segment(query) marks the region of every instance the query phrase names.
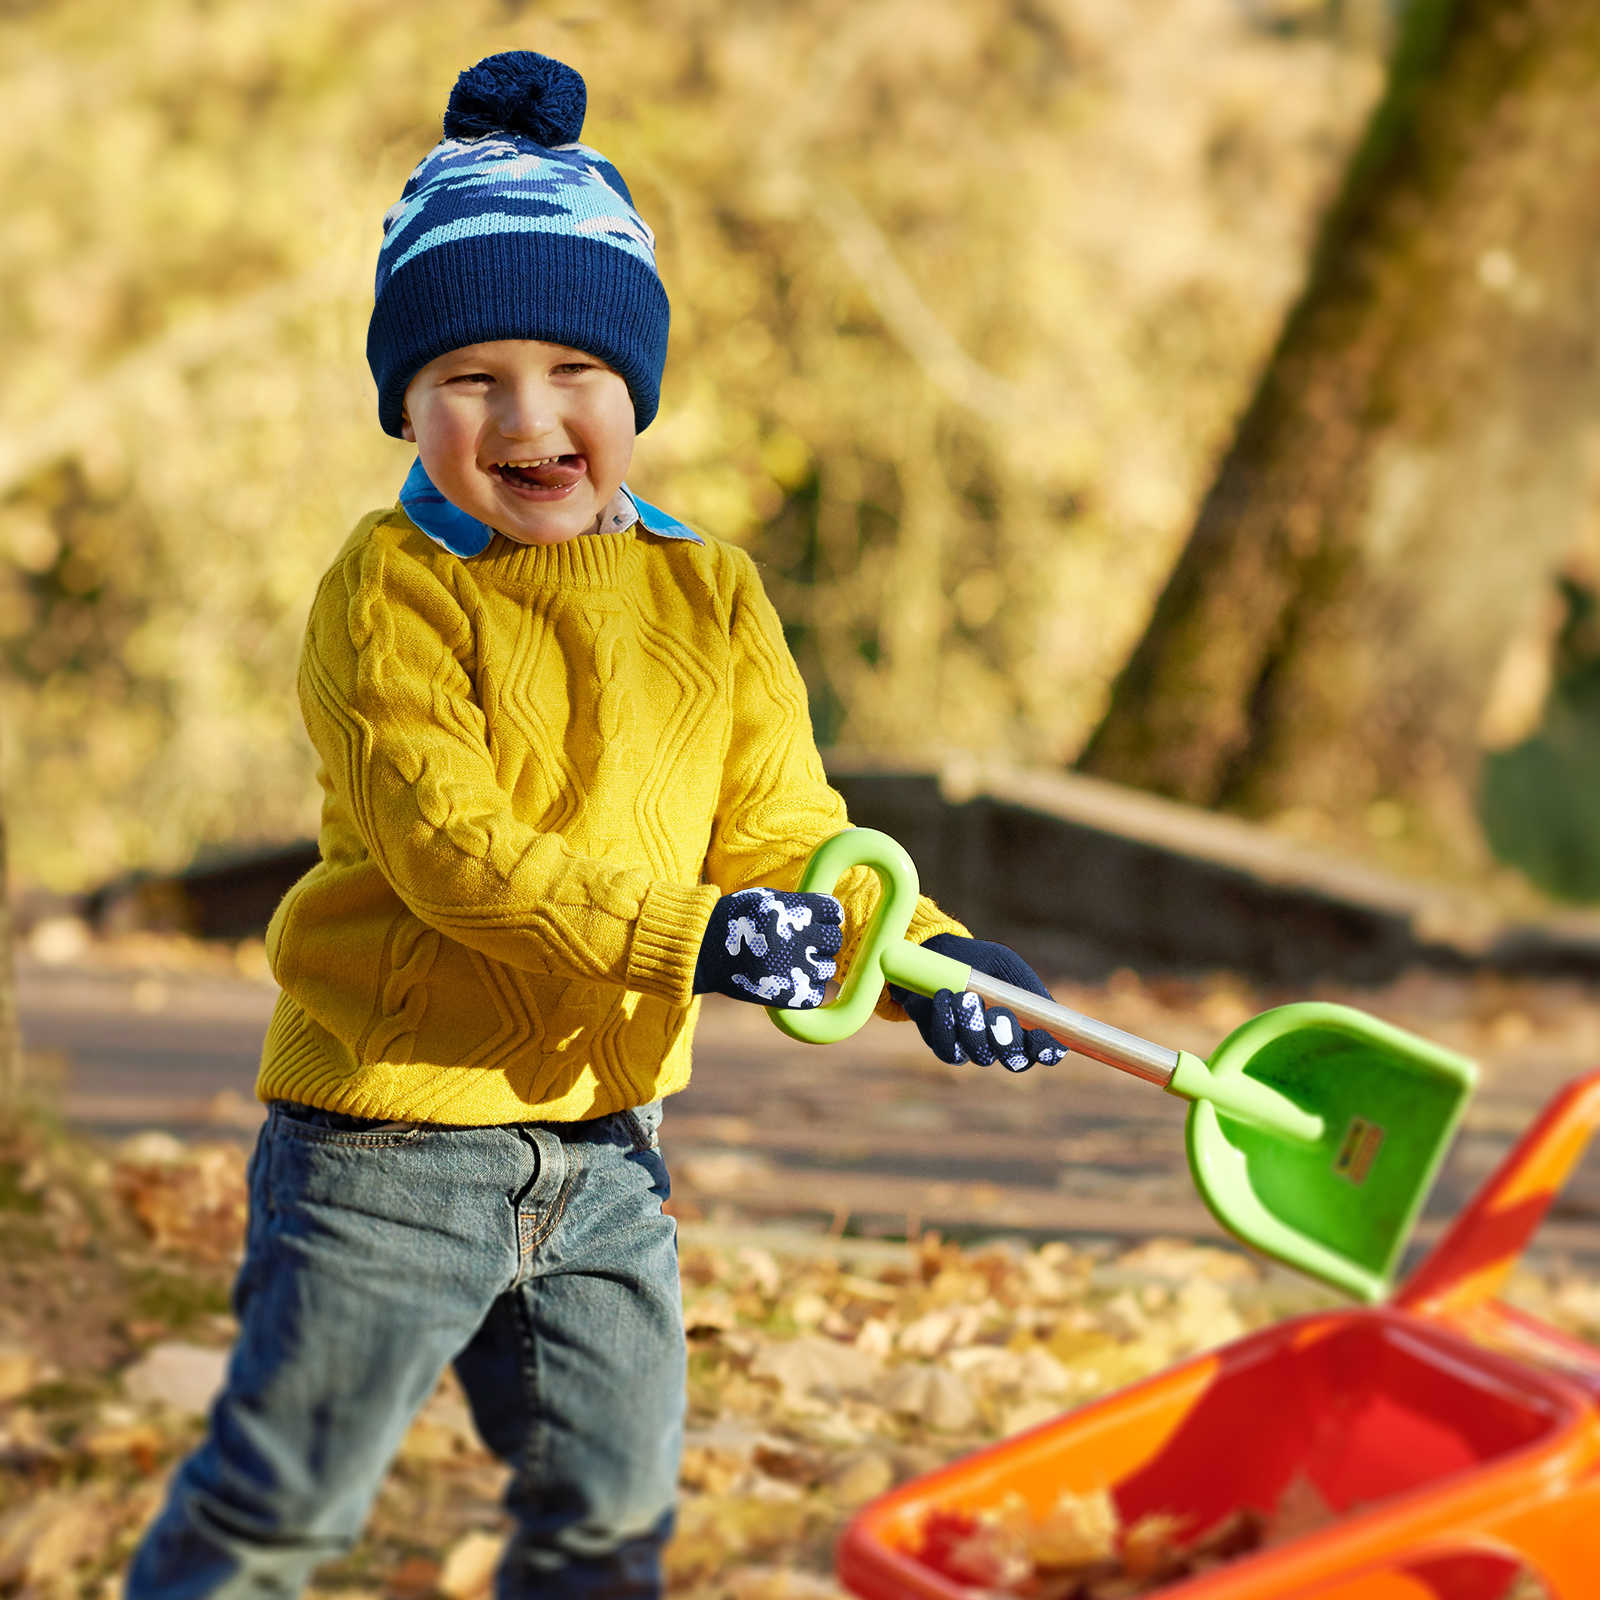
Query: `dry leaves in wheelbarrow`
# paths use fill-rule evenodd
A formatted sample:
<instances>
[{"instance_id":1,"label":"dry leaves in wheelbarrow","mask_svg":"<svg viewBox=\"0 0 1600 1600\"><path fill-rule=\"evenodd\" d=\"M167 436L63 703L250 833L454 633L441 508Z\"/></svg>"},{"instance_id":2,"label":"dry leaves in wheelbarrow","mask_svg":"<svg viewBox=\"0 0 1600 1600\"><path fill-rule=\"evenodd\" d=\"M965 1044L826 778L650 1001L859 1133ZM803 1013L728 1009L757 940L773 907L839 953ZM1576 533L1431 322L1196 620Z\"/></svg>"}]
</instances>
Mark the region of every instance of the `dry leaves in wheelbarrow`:
<instances>
[{"instance_id":1,"label":"dry leaves in wheelbarrow","mask_svg":"<svg viewBox=\"0 0 1600 1600\"><path fill-rule=\"evenodd\" d=\"M990 1600L1008 1594L1031 1600L1138 1600L1252 1554L1332 1526L1340 1517L1304 1475L1293 1479L1270 1512L1247 1508L1232 1512L1203 1530L1193 1530L1184 1518L1153 1512L1123 1526L1109 1491L1063 1492L1043 1516L1034 1516L1017 1495L976 1513L937 1507L924 1518L912 1557L944 1577L983 1594ZM1548 1590L1535 1576L1524 1573L1503 1600L1550 1600Z\"/></svg>"},{"instance_id":2,"label":"dry leaves in wheelbarrow","mask_svg":"<svg viewBox=\"0 0 1600 1600\"><path fill-rule=\"evenodd\" d=\"M1253 1511L1238 1512L1198 1534L1187 1530L1184 1519L1159 1513L1147 1515L1124 1527L1107 1490L1078 1494L1064 1492L1042 1517L1034 1517L1017 1496L977 1513L936 1509L925 1519L914 1558L943 1576L984 1591L1024 1596L1031 1600L1131 1600L1265 1546L1272 1536L1268 1518ZM1307 1530L1308 1496L1297 1527L1277 1530L1280 1537ZM1322 1506L1327 1522L1334 1515Z\"/></svg>"}]
</instances>

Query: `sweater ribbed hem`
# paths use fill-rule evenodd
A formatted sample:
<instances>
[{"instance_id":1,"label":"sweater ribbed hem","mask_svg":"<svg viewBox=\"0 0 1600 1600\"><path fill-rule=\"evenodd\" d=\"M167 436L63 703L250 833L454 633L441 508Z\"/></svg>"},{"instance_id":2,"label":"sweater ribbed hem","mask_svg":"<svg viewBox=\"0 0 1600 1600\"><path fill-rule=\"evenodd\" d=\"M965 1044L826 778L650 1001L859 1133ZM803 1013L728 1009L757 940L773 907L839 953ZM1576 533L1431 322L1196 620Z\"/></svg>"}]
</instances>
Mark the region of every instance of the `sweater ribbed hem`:
<instances>
[{"instance_id":1,"label":"sweater ribbed hem","mask_svg":"<svg viewBox=\"0 0 1600 1600\"><path fill-rule=\"evenodd\" d=\"M690 998L699 948L720 893L714 886L704 885L688 888L657 882L648 889L635 928L628 959L626 987L653 994L677 1004L686 1004Z\"/></svg>"},{"instance_id":2,"label":"sweater ribbed hem","mask_svg":"<svg viewBox=\"0 0 1600 1600\"><path fill-rule=\"evenodd\" d=\"M625 1029L614 1041L625 1071L600 1075L589 1065L560 1062L539 1089L514 1064L507 1071L435 1062L357 1063L348 1048L308 1017L291 997L281 994L269 1030L255 1092L261 1101L290 1100L354 1116L459 1127L508 1125L530 1121L569 1122L589 1120L640 1105L681 1090L690 1079L693 1026L698 1003L686 1007L672 1026L670 1043L662 1054L659 1027L653 1027L639 1049L632 1049Z\"/></svg>"}]
</instances>

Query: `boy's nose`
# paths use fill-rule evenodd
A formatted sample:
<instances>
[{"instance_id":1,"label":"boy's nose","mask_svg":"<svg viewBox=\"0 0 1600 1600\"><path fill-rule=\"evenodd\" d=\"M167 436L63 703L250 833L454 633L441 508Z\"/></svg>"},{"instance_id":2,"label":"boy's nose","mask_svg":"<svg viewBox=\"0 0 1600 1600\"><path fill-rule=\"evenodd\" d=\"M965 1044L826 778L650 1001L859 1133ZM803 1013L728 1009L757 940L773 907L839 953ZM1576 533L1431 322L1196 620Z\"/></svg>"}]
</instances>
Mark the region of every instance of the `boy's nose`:
<instances>
[{"instance_id":1,"label":"boy's nose","mask_svg":"<svg viewBox=\"0 0 1600 1600\"><path fill-rule=\"evenodd\" d=\"M511 439L536 439L555 430L558 425L558 418L550 389L542 383L523 382L505 391L497 422L502 435Z\"/></svg>"}]
</instances>

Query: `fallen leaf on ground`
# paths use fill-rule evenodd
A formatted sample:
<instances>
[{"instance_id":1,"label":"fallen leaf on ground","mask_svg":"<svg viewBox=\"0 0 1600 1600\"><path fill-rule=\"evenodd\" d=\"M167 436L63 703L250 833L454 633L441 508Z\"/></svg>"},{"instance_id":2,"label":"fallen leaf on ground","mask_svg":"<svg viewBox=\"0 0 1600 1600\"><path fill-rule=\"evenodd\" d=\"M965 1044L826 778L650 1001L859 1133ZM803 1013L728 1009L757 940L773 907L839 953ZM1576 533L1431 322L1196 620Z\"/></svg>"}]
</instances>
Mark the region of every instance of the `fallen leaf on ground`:
<instances>
[{"instance_id":1,"label":"fallen leaf on ground","mask_svg":"<svg viewBox=\"0 0 1600 1600\"><path fill-rule=\"evenodd\" d=\"M413 1555L405 1558L389 1575L386 1587L387 1600L425 1600L436 1591L442 1567L438 1561L426 1556Z\"/></svg>"},{"instance_id":2,"label":"fallen leaf on ground","mask_svg":"<svg viewBox=\"0 0 1600 1600\"><path fill-rule=\"evenodd\" d=\"M146 1138L125 1147L114 1169L112 1183L118 1199L159 1249L180 1252L198 1260L233 1261L242 1250L247 1204L245 1181L247 1155L241 1147L230 1144L185 1146L173 1140L174 1149Z\"/></svg>"},{"instance_id":3,"label":"fallen leaf on ground","mask_svg":"<svg viewBox=\"0 0 1600 1600\"><path fill-rule=\"evenodd\" d=\"M227 1350L175 1340L153 1346L121 1373L123 1392L135 1402L164 1407L182 1415L203 1415L221 1387L230 1355Z\"/></svg>"},{"instance_id":4,"label":"fallen leaf on ground","mask_svg":"<svg viewBox=\"0 0 1600 1600\"><path fill-rule=\"evenodd\" d=\"M8 1402L23 1396L41 1380L44 1370L43 1362L36 1352L22 1345L4 1344L0 1346L0 1403Z\"/></svg>"},{"instance_id":5,"label":"fallen leaf on ground","mask_svg":"<svg viewBox=\"0 0 1600 1600\"><path fill-rule=\"evenodd\" d=\"M437 1579L437 1590L448 1600L477 1600L490 1594L494 1575L505 1546L505 1536L474 1529L456 1540L445 1554Z\"/></svg>"},{"instance_id":6,"label":"fallen leaf on ground","mask_svg":"<svg viewBox=\"0 0 1600 1600\"><path fill-rule=\"evenodd\" d=\"M782 1342L774 1341L759 1352L749 1365L752 1375L774 1379L787 1399L863 1394L869 1390L879 1370L879 1361L857 1347L820 1335L806 1335Z\"/></svg>"},{"instance_id":7,"label":"fallen leaf on ground","mask_svg":"<svg viewBox=\"0 0 1600 1600\"><path fill-rule=\"evenodd\" d=\"M926 1363L912 1363L890 1368L876 1387L875 1394L880 1403L898 1416L915 1418L936 1431L953 1433L972 1428L978 1419L978 1410L968 1386L958 1374L940 1366Z\"/></svg>"},{"instance_id":8,"label":"fallen leaf on ground","mask_svg":"<svg viewBox=\"0 0 1600 1600\"><path fill-rule=\"evenodd\" d=\"M51 1586L94 1559L110 1541L115 1531L104 1488L93 1487L49 1493L0 1521L0 1588Z\"/></svg>"}]
</instances>

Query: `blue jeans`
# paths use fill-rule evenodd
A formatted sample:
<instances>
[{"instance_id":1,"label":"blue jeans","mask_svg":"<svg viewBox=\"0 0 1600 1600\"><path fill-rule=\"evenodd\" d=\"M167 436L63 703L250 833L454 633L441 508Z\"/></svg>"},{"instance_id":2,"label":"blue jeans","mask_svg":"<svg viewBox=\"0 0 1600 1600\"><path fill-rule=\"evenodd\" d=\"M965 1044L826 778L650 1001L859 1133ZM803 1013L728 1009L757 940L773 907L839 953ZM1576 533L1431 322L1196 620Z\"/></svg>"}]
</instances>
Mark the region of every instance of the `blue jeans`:
<instances>
[{"instance_id":1,"label":"blue jeans","mask_svg":"<svg viewBox=\"0 0 1600 1600\"><path fill-rule=\"evenodd\" d=\"M142 1540L127 1577L126 1600L236 1600L298 1595L315 1567L352 1546L395 1451L447 1365L454 1363L485 1444L513 1469L505 1500L515 1524L496 1582L496 1597L658 1597L661 1549L670 1531L682 1428L685 1359L674 1222L661 1211L669 1180L656 1144L660 1103L582 1123L472 1128L385 1124L278 1102L271 1106L250 1167L250 1226L234 1299L241 1330L204 1444L177 1470L167 1503Z\"/></svg>"}]
</instances>

